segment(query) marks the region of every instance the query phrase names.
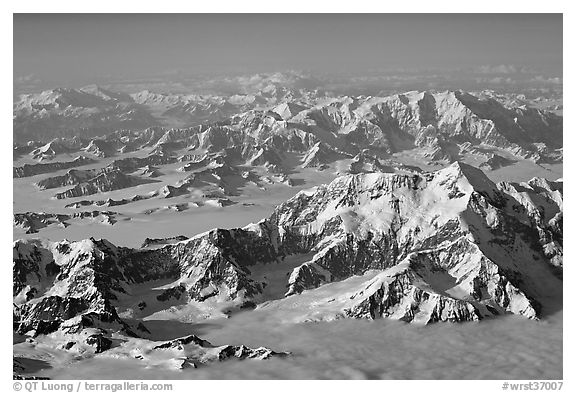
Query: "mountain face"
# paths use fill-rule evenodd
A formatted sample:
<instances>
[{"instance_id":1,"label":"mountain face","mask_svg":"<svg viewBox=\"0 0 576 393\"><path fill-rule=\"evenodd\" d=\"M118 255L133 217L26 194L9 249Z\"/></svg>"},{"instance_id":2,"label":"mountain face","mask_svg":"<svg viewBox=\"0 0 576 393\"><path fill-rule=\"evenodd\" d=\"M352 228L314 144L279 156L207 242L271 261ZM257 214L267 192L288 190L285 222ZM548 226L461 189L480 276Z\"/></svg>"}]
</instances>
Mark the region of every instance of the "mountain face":
<instances>
[{"instance_id":1,"label":"mountain face","mask_svg":"<svg viewBox=\"0 0 576 393\"><path fill-rule=\"evenodd\" d=\"M161 260L152 260L147 264L129 257L132 250L117 247L104 240L91 239L72 243L65 241L46 245L38 241L25 242L19 241L14 244L14 315L14 329L17 333L35 336L52 334L57 331L64 334L60 338L62 349L82 354L98 354L112 349L114 340L111 333L118 332L134 339L138 345L132 356L151 365L158 364L178 369L194 367L233 358L263 360L272 357L283 357L290 354L285 352L277 352L264 347L254 349L241 345L214 345L193 335L159 343L145 339L151 333L142 322L127 322L119 316L113 303L130 291L130 285L179 275L178 266ZM179 294L169 290L158 296L159 303ZM140 302L141 307L146 303Z\"/></svg>"},{"instance_id":2,"label":"mountain face","mask_svg":"<svg viewBox=\"0 0 576 393\"><path fill-rule=\"evenodd\" d=\"M553 150L562 146L562 132L561 117L534 109L518 108L510 109L491 99L480 99L470 94L458 91L441 93L413 92L386 97L348 98L338 98L327 104L316 106L306 111L299 112L291 121L297 121L314 128L319 128L344 137L344 141L357 147L392 153L415 147L428 149L433 160L449 158L453 161L462 153L460 145L464 143L480 144L498 147L509 151L518 156L540 159L537 143L542 143ZM544 129L549 130L545 134L540 132Z\"/></svg>"},{"instance_id":3,"label":"mountain face","mask_svg":"<svg viewBox=\"0 0 576 393\"><path fill-rule=\"evenodd\" d=\"M374 270L382 270L381 274L349 301L347 294L335 316L386 317L422 322L474 320L504 313L516 313L533 319L539 315L540 305L538 300L561 275L561 263L552 256L562 254L562 237L557 224L561 219L561 202L552 196L561 192L561 185L555 184L547 188L518 186L551 201L544 220L533 217L534 204L523 205L528 199L506 194L507 184L495 185L481 171L462 164L456 164L434 174L418 175L374 174L342 177L310 194L302 193L277 208L271 217L257 224L238 230L216 230L165 249L185 256L185 266L195 266L194 275L188 274L185 281L190 297L202 299L206 294L257 299L264 286L250 278L250 268L255 265L276 263L293 254L312 254L308 261L293 269L288 280L286 295L293 295L331 282L344 280ZM216 272L226 272L224 278ZM207 267L218 266L216 271Z\"/></svg>"},{"instance_id":4,"label":"mountain face","mask_svg":"<svg viewBox=\"0 0 576 393\"><path fill-rule=\"evenodd\" d=\"M274 301L280 306L291 298L328 290L335 285L347 285L347 291L316 300L311 319L358 318L390 318L419 323L470 321L511 313L534 319L540 316L545 297L561 289L562 269L562 183L536 179L523 183L493 183L480 170L461 163L456 163L436 172L408 175L389 173L356 174L339 177L331 183L297 195L279 206L269 218L240 229L215 229L186 240L172 242L152 250L117 247L105 240L90 239L78 242L15 241L14 246L14 305L15 327L19 333L45 334L57 330L76 332L88 327L119 329L132 336L145 336L146 324L125 321L116 310L120 301L127 298L135 304L143 301L130 295L132 286L160 279L170 282L146 298L157 306L195 302L229 302L240 307L250 307L269 300L271 292L284 288L285 298ZM257 269L271 272L283 268L287 273L285 281L273 283L254 273Z\"/></svg>"}]
</instances>

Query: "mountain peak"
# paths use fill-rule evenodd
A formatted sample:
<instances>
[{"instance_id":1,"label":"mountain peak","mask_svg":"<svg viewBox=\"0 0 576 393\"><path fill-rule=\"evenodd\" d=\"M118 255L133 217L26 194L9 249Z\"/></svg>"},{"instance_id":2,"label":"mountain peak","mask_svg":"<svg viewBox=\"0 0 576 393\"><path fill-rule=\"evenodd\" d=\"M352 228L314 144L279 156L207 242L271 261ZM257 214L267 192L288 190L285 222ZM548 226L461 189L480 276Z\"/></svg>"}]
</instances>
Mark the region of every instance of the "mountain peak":
<instances>
[{"instance_id":1,"label":"mountain peak","mask_svg":"<svg viewBox=\"0 0 576 393\"><path fill-rule=\"evenodd\" d=\"M456 161L446 167L436 172L441 177L451 178L456 180L459 179L464 179L472 188L475 191L484 193L490 196L493 196L497 189L495 183L490 180L482 170L460 161Z\"/></svg>"}]
</instances>

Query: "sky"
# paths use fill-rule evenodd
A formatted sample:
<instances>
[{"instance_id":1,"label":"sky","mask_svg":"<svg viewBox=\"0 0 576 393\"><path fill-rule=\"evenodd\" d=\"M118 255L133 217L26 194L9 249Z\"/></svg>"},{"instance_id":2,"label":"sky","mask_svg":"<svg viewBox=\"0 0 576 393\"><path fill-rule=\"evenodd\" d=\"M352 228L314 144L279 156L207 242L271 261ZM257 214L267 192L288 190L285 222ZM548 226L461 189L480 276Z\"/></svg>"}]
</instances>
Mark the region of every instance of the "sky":
<instances>
[{"instance_id":1,"label":"sky","mask_svg":"<svg viewBox=\"0 0 576 393\"><path fill-rule=\"evenodd\" d=\"M38 79L63 84L87 84L102 78L133 78L154 75L166 75L176 71L188 73L257 72L293 69L321 72L361 72L374 69L419 68L450 69L504 64L535 69L547 76L562 76L562 14L15 14L13 19L14 45L14 80Z\"/></svg>"}]
</instances>

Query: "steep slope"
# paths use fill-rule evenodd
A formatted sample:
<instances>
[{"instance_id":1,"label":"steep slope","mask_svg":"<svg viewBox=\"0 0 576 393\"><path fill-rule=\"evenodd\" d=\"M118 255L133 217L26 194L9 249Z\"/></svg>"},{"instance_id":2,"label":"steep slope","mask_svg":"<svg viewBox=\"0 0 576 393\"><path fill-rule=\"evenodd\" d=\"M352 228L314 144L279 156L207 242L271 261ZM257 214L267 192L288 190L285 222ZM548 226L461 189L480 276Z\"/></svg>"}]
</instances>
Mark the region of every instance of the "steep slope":
<instances>
[{"instance_id":1,"label":"steep slope","mask_svg":"<svg viewBox=\"0 0 576 393\"><path fill-rule=\"evenodd\" d=\"M417 287L417 280L423 281L436 296L434 305L426 308L431 314L406 313L405 320L471 320L507 312L517 313L532 318L536 317L540 309L538 298L557 282L555 271L547 254L548 243L538 233L546 230L523 222L509 215L507 205L513 201L478 170L460 163L433 174L418 175L374 174L342 177L310 194L302 193L277 208L271 218L241 230L216 230L173 247L195 250L190 265L203 267L198 276L186 282L190 296L195 297L204 290L214 296L219 293L232 298L239 297L257 298L259 283L251 280L249 273L251 266L279 261L289 255L312 253L312 258L294 269L287 283L289 295L375 269L384 271L404 262L407 267L403 279ZM226 275L217 274L209 281L204 277L215 274L204 269L214 263L221 266L217 271L228 271ZM417 296L410 309L418 309L421 296ZM412 294L397 295L397 302L403 302ZM447 303L447 310L430 311ZM372 317L386 313L372 314L367 311L363 316ZM555 243L561 251L561 239L555 238ZM385 302L395 302L385 297ZM448 292L444 285L451 285Z\"/></svg>"}]
</instances>

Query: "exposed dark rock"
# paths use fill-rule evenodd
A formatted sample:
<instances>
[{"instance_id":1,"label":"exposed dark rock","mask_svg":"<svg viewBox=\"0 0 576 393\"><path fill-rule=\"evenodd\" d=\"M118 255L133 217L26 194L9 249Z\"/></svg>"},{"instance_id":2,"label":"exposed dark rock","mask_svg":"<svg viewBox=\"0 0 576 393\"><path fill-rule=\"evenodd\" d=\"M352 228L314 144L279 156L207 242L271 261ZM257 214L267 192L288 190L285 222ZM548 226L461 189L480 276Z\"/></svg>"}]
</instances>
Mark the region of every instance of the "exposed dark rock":
<instances>
[{"instance_id":1,"label":"exposed dark rock","mask_svg":"<svg viewBox=\"0 0 576 393\"><path fill-rule=\"evenodd\" d=\"M54 162L48 163L30 164L26 164L20 167L13 167L13 178L20 178L32 176L56 171L66 169L77 167L94 163L95 161L89 158L82 156L80 156L72 161L66 162Z\"/></svg>"},{"instance_id":2,"label":"exposed dark rock","mask_svg":"<svg viewBox=\"0 0 576 393\"><path fill-rule=\"evenodd\" d=\"M86 340L85 340L87 344L93 346L95 349L95 353L101 353L111 348L112 344L112 341L108 338L106 337L102 334L93 334L86 338Z\"/></svg>"}]
</instances>

